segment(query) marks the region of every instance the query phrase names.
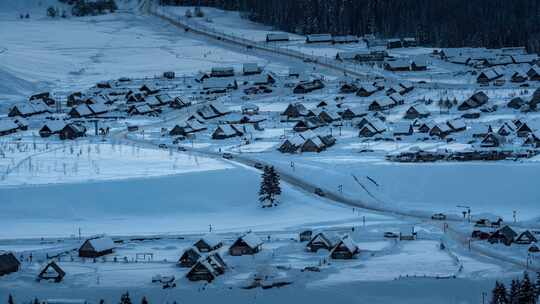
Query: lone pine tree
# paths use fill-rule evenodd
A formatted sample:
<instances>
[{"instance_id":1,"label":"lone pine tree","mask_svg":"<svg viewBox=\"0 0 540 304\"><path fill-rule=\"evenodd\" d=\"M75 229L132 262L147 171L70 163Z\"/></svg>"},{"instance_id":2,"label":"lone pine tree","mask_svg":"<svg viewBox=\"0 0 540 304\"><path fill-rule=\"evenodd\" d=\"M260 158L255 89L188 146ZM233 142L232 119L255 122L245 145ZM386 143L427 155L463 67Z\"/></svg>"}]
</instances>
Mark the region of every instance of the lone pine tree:
<instances>
[{"instance_id":1,"label":"lone pine tree","mask_svg":"<svg viewBox=\"0 0 540 304\"><path fill-rule=\"evenodd\" d=\"M259 192L259 200L263 208L277 206L277 198L281 193L280 178L273 166L265 166L262 176L262 179Z\"/></svg>"}]
</instances>

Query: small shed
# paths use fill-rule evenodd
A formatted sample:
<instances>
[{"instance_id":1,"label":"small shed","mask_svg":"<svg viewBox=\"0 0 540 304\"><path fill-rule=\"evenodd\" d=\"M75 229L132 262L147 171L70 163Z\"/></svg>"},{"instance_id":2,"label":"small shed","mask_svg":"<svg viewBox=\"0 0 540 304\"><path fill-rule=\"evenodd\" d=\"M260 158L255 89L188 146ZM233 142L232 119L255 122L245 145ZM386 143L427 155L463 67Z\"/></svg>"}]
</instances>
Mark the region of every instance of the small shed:
<instances>
[{"instance_id":1,"label":"small shed","mask_svg":"<svg viewBox=\"0 0 540 304\"><path fill-rule=\"evenodd\" d=\"M198 247L191 247L187 249L183 252L183 253L178 261L177 265L180 267L190 267L194 266L201 257L202 256L200 252L197 248Z\"/></svg>"},{"instance_id":2,"label":"small shed","mask_svg":"<svg viewBox=\"0 0 540 304\"><path fill-rule=\"evenodd\" d=\"M220 274L208 261L202 259L197 261L186 275L187 278L191 281L206 281L210 283Z\"/></svg>"},{"instance_id":3,"label":"small shed","mask_svg":"<svg viewBox=\"0 0 540 304\"><path fill-rule=\"evenodd\" d=\"M330 254L331 258L334 259L352 259L355 255L359 253L359 249L350 236L346 235L347 236L342 237L335 246L331 249Z\"/></svg>"},{"instance_id":4,"label":"small shed","mask_svg":"<svg viewBox=\"0 0 540 304\"><path fill-rule=\"evenodd\" d=\"M82 245L79 249L79 256L84 257L93 258L102 256L113 253L115 246L113 240L109 237L98 237L100 238L87 239Z\"/></svg>"},{"instance_id":5,"label":"small shed","mask_svg":"<svg viewBox=\"0 0 540 304\"><path fill-rule=\"evenodd\" d=\"M240 237L230 246L229 250L229 254L233 256L252 255L258 253L261 249L263 243L261 239L251 232L249 232Z\"/></svg>"},{"instance_id":6,"label":"small shed","mask_svg":"<svg viewBox=\"0 0 540 304\"><path fill-rule=\"evenodd\" d=\"M334 233L326 232L320 232L314 235L311 239L306 245L306 249L311 252L316 252L321 249L324 249L329 251L338 243L339 239Z\"/></svg>"},{"instance_id":7,"label":"small shed","mask_svg":"<svg viewBox=\"0 0 540 304\"><path fill-rule=\"evenodd\" d=\"M6 275L11 273L16 272L20 269L20 263L14 255L13 253L5 253L7 252L1 253L0 251L0 276Z\"/></svg>"},{"instance_id":8,"label":"small shed","mask_svg":"<svg viewBox=\"0 0 540 304\"><path fill-rule=\"evenodd\" d=\"M289 41L289 35L286 33L268 33L266 37L266 42L276 42L285 41Z\"/></svg>"},{"instance_id":9,"label":"small shed","mask_svg":"<svg viewBox=\"0 0 540 304\"><path fill-rule=\"evenodd\" d=\"M412 119L425 118L429 116L430 112L423 105L419 104L418 105L414 105L409 107L406 112L404 116L405 119Z\"/></svg>"},{"instance_id":10,"label":"small shed","mask_svg":"<svg viewBox=\"0 0 540 304\"><path fill-rule=\"evenodd\" d=\"M250 75L259 74L263 71L262 70L258 65L257 63L247 63L243 64L243 74L246 75Z\"/></svg>"},{"instance_id":11,"label":"small shed","mask_svg":"<svg viewBox=\"0 0 540 304\"><path fill-rule=\"evenodd\" d=\"M50 120L52 121L47 121L39 131L40 136L44 138L48 137L54 134L58 134L65 126L65 122L58 120Z\"/></svg>"},{"instance_id":12,"label":"small shed","mask_svg":"<svg viewBox=\"0 0 540 304\"><path fill-rule=\"evenodd\" d=\"M234 68L232 67L213 67L211 70L210 76L213 77L229 77L234 76Z\"/></svg>"},{"instance_id":13,"label":"small shed","mask_svg":"<svg viewBox=\"0 0 540 304\"><path fill-rule=\"evenodd\" d=\"M322 81L317 79L310 82L304 82L300 83L293 89L293 93L296 94L306 94L314 91L317 90L323 89L325 87Z\"/></svg>"},{"instance_id":14,"label":"small shed","mask_svg":"<svg viewBox=\"0 0 540 304\"><path fill-rule=\"evenodd\" d=\"M502 243L506 245L506 246L510 246L514 241L514 240L517 236L517 234L512 228L508 226L504 226L504 227L496 231L489 237L488 242L492 244L498 243Z\"/></svg>"},{"instance_id":15,"label":"small shed","mask_svg":"<svg viewBox=\"0 0 540 304\"><path fill-rule=\"evenodd\" d=\"M310 34L312 35L307 35L306 39L306 43L329 43L333 42L332 35L328 34Z\"/></svg>"},{"instance_id":16,"label":"small shed","mask_svg":"<svg viewBox=\"0 0 540 304\"><path fill-rule=\"evenodd\" d=\"M534 234L532 233L528 230L527 230L523 232L513 241L517 244L525 244L529 245L530 244L535 243L538 241Z\"/></svg>"},{"instance_id":17,"label":"small shed","mask_svg":"<svg viewBox=\"0 0 540 304\"><path fill-rule=\"evenodd\" d=\"M217 235L213 234L207 234L198 240L194 245L200 252L209 252L217 249L221 247L222 247L223 243L219 237Z\"/></svg>"},{"instance_id":18,"label":"small shed","mask_svg":"<svg viewBox=\"0 0 540 304\"><path fill-rule=\"evenodd\" d=\"M61 140L65 140L67 139L72 140L86 135L86 129L83 125L74 123L72 123L65 125L65 127L59 132L59 136Z\"/></svg>"},{"instance_id":19,"label":"small shed","mask_svg":"<svg viewBox=\"0 0 540 304\"><path fill-rule=\"evenodd\" d=\"M51 280L57 283L61 282L66 274L62 268L54 261L51 261L42 269L38 276L38 281L41 280Z\"/></svg>"}]
</instances>

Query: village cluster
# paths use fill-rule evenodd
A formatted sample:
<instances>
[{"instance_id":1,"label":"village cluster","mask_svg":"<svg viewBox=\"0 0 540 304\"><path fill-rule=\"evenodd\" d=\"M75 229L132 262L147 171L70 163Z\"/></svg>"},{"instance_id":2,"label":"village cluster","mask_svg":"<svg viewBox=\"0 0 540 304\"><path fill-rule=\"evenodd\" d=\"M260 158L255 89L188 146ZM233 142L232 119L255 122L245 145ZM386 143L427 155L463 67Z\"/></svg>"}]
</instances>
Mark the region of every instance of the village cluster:
<instances>
[{"instance_id":1,"label":"village cluster","mask_svg":"<svg viewBox=\"0 0 540 304\"><path fill-rule=\"evenodd\" d=\"M184 276L190 281L203 281L210 283L227 271L233 270L227 265L225 257L236 257L257 255L263 248L264 240L256 234L250 231L240 235L226 248L222 236L212 233L202 236L182 252L174 264L178 267L188 269ZM79 248L51 254L47 253L42 261L43 265L36 274L36 281L48 281L58 283L62 282L67 272L62 268L62 264L83 263L87 260L94 263L124 263L137 262L115 254L115 249L123 247L124 239L113 239L107 236L97 236L85 240ZM314 231L310 229L301 231L296 239L290 241L305 243L305 253L316 253L320 250L327 251L328 255L316 255L324 258L316 265L312 265L299 269L303 272L320 272L322 266L332 260L347 260L355 258L360 253L360 249L348 234L339 234L333 231ZM18 256L10 252L1 252L0 257L0 276L18 272L23 268L23 263L30 263L38 261L38 257L33 257L31 253ZM256 275L244 288L250 288L261 287L265 289L291 284L293 282L274 280L259 277L255 268ZM158 273L152 277L152 283L161 283L164 288L176 287L175 277ZM413 232L399 233L399 240L414 240L417 234ZM154 259L152 253L140 253L143 257L142 262ZM73 251L77 252L78 258L73 257ZM272 238L268 236L268 241Z\"/></svg>"},{"instance_id":2,"label":"village cluster","mask_svg":"<svg viewBox=\"0 0 540 304\"><path fill-rule=\"evenodd\" d=\"M397 280L404 276L453 280L463 272L462 257L483 271L493 265L478 258L470 247L481 248L489 258L501 252L514 259L540 266L539 232L531 226L491 219L491 213L466 218L452 215L453 203L441 203L424 212L413 200L433 202L429 195L393 202L389 183L378 185L379 178L402 183L386 172L374 178L362 165L369 162L407 167L396 162L418 162L511 161L534 162L540 153L540 59L523 48L422 48L414 38L378 39L373 36L314 34L301 39L285 33L265 33L259 44L298 53L277 64L259 62L221 63L193 74L178 70L160 71L158 76L109 78L85 88L40 92L21 100L13 100L0 117L0 157L6 160L6 154L20 154L1 163L0 180L10 187L9 178L18 174L22 186L27 173L32 179L42 164L71 153L75 176L86 149L89 175L61 181L65 183L91 180L125 186L124 179L167 175L166 187L180 184L178 175L196 172L198 176L180 186L192 187L207 169L210 183L237 178L245 166L268 170L288 181L282 197L298 203L263 204L263 208L246 208L249 217L299 210L308 210L314 202L330 208L324 219L316 213L305 223L302 214L265 233L263 224L242 221L243 213L235 224L201 236L200 222L186 228L195 234L167 232L162 236L119 236L107 230L103 236L62 238L62 244L30 253L21 243L6 241L0 251L0 276L6 276L15 285L32 276L29 286L43 286L45 281L66 285L70 275L80 283L115 275L122 271L97 269L138 263L152 266L136 274L152 274L152 279L142 284L167 289L200 281L199 286L238 286L245 289L281 287L299 282L298 277L273 276L257 268L265 265L277 272L300 276L307 281L317 275L317 284L338 284L363 271L379 275L392 259L400 259L401 265L376 279ZM101 175L91 152L99 146L110 152L123 145L158 153L144 165L156 167L168 155L173 167L165 173L150 174L141 169L136 175L130 166L141 166L144 155L127 160L122 152L108 160L127 173ZM408 263L422 264L434 250L446 264L435 270L418 267L409 273ZM32 156L48 153L56 147L60 152L33 163L38 169L25 171L18 166L25 161L32 167ZM358 209L376 219L365 229L356 229ZM67 174L66 164L54 161L46 174ZM175 156L184 156L195 164L177 170ZM256 56L256 42L239 51ZM251 199L234 197L242 203L256 205ZM180 200L179 214L190 205ZM484 206L482 211L507 212ZM168 250L167 258L153 259ZM309 176L314 171L330 177ZM93 264L92 275L84 267ZM199 197L185 197L199 203ZM350 170L337 171L350 164ZM239 235L231 231L249 231Z\"/></svg>"},{"instance_id":3,"label":"village cluster","mask_svg":"<svg viewBox=\"0 0 540 304\"><path fill-rule=\"evenodd\" d=\"M469 145L468 149L454 152L413 150L387 156L389 160L403 161L462 160L482 160L529 157L536 155L536 150L540 145L540 136L536 133L535 122L529 122L526 113L536 110L540 95L536 90L532 96L516 96L505 101L489 97L489 89L483 89L484 84L502 79L504 72L493 78L491 74L498 68L479 70L475 92L460 100L447 98L436 100L429 95L433 89L426 82L392 81L381 79L367 82L347 77L329 81L293 67L288 74L276 74L257 65L245 63L240 72L231 67L216 67L193 77L176 77L175 72L166 72L160 77L145 79L121 78L117 80L100 82L85 92L74 92L66 96L55 96L48 92L32 95L28 101L15 104L0 122L0 135L36 128L43 138L58 134L60 139L73 139L90 134L87 130L94 127L94 134L106 136L111 128L119 127L118 122L123 122L128 131L137 131L138 125L130 120L143 116L167 119L175 110L189 108L191 113L166 130L176 143L187 138L194 139L196 133L205 134L201 138L219 140L242 137L244 144L258 140L268 120L278 120L286 131L275 149L285 153L310 152L321 152L333 146L337 142L336 133L346 129L356 130L359 140L364 142L387 141L401 142L438 141L463 143ZM278 113L265 111L261 113L259 100L290 100L289 106ZM452 50L435 52L445 60L452 60L470 51L472 56L481 50ZM527 73L526 82L515 89L528 93L529 80L532 84L540 78L534 74L538 67L534 64ZM525 55L521 49L507 51L521 55L499 55L504 57L532 59L532 55ZM516 118L503 120L495 118L498 113L514 113ZM306 100L317 101L311 109L307 105ZM481 62L476 56L474 68ZM239 110L230 110L231 106L238 106ZM487 60L483 64L496 64Z\"/></svg>"}]
</instances>

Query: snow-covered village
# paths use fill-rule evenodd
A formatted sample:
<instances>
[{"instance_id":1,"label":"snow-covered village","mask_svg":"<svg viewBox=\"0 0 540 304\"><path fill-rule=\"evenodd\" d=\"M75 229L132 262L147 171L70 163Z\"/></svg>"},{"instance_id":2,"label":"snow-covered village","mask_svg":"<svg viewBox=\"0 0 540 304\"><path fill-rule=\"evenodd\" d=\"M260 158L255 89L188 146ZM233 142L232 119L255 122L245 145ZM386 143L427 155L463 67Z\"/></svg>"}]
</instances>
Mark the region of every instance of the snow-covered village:
<instances>
[{"instance_id":1,"label":"snow-covered village","mask_svg":"<svg viewBox=\"0 0 540 304\"><path fill-rule=\"evenodd\" d=\"M495 0L498 4L456 0L453 8L444 1L421 1L424 7L411 6L409 1L331 0L0 0L0 304L35 304L326 303L333 301L360 303L525 303L540 302L540 65L540 30L531 25L540 13L540 2Z\"/></svg>"}]
</instances>

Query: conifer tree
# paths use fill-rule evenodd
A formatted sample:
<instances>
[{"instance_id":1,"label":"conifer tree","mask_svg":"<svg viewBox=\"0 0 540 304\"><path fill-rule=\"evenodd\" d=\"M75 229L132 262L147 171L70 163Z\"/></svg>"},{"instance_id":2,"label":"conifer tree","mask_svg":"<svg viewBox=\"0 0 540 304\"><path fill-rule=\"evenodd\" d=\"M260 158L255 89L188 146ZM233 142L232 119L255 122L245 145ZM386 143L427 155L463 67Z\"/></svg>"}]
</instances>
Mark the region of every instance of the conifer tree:
<instances>
[{"instance_id":1,"label":"conifer tree","mask_svg":"<svg viewBox=\"0 0 540 304\"><path fill-rule=\"evenodd\" d=\"M128 292L127 292L121 296L120 304L130 304L132 303Z\"/></svg>"},{"instance_id":2,"label":"conifer tree","mask_svg":"<svg viewBox=\"0 0 540 304\"><path fill-rule=\"evenodd\" d=\"M277 206L277 198L281 193L280 182L280 178L276 171L275 171L274 167L265 166L264 171L263 169L262 179L259 192L259 200L263 208L268 207Z\"/></svg>"},{"instance_id":3,"label":"conifer tree","mask_svg":"<svg viewBox=\"0 0 540 304\"><path fill-rule=\"evenodd\" d=\"M8 304L14 304L14 302L13 298L11 294L9 294L8 300Z\"/></svg>"},{"instance_id":4,"label":"conifer tree","mask_svg":"<svg viewBox=\"0 0 540 304\"><path fill-rule=\"evenodd\" d=\"M518 303L519 297L519 293L521 288L521 284L519 280L518 279L514 279L513 281L512 279L508 302L514 304L514 303Z\"/></svg>"},{"instance_id":5,"label":"conifer tree","mask_svg":"<svg viewBox=\"0 0 540 304\"><path fill-rule=\"evenodd\" d=\"M520 287L519 296L519 303L533 304L536 303L534 286L533 285L530 280L529 276L527 272L524 272L523 279Z\"/></svg>"},{"instance_id":6,"label":"conifer tree","mask_svg":"<svg viewBox=\"0 0 540 304\"><path fill-rule=\"evenodd\" d=\"M504 284L497 281L495 285L495 287L492 292L492 298L490 303L493 304L507 304L508 302L506 287L505 288Z\"/></svg>"}]
</instances>

